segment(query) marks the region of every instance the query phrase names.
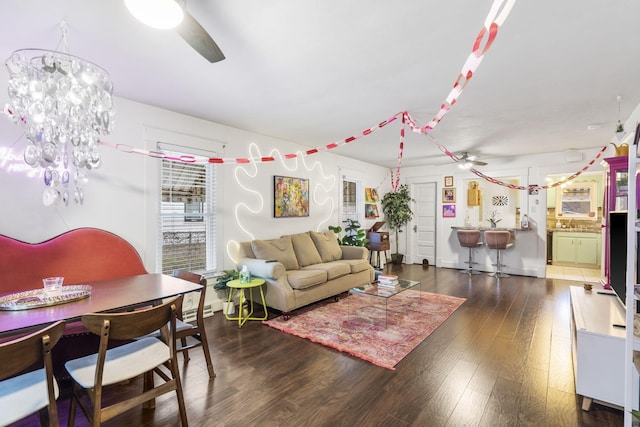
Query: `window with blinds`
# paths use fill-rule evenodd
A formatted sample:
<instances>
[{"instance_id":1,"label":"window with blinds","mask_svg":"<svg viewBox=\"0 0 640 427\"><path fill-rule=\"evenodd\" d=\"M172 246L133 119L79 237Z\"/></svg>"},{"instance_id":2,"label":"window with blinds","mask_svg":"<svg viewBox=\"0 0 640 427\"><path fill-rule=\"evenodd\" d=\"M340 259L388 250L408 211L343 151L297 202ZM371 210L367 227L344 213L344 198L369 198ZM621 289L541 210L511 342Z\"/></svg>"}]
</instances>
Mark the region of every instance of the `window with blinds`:
<instances>
[{"instance_id":1,"label":"window with blinds","mask_svg":"<svg viewBox=\"0 0 640 427\"><path fill-rule=\"evenodd\" d=\"M351 219L358 220L358 198L357 196L359 188L359 182L345 177L343 178L342 205L342 220Z\"/></svg>"},{"instance_id":2,"label":"window with blinds","mask_svg":"<svg viewBox=\"0 0 640 427\"><path fill-rule=\"evenodd\" d=\"M163 274L171 274L173 270L178 269L193 271L208 271L216 269L215 239L215 165L203 163L187 163L162 159L161 168L160 245L159 250ZM183 155L189 153L171 153L171 155Z\"/></svg>"}]
</instances>

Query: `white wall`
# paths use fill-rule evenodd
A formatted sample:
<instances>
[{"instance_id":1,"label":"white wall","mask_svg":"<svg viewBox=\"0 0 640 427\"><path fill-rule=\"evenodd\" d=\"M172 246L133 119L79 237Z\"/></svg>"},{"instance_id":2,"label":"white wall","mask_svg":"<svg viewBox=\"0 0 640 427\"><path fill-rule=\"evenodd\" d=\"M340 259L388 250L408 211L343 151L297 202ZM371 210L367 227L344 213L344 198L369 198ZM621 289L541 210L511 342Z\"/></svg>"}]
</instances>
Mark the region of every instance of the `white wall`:
<instances>
[{"instance_id":1,"label":"white wall","mask_svg":"<svg viewBox=\"0 0 640 427\"><path fill-rule=\"evenodd\" d=\"M157 271L156 258L159 160L142 155L125 153L108 147L102 148L103 166L89 174L84 206L46 208L41 204L41 195L44 187L41 177L13 169L22 167L22 154L26 143L19 127L0 116L0 233L28 242L39 242L77 227L97 227L116 233L131 242L140 253L148 270ZM222 231L217 246L224 255L223 268L233 267L234 263L226 254L233 243L254 238L270 238L311 229L321 230L338 223L340 177L344 175L361 180L363 187L376 187L381 198L390 189L389 170L340 156L338 150L262 165L221 165L219 216ZM115 131L102 139L112 144L122 144L153 151L157 139L174 144L222 150L224 158L256 156L296 152L307 147L117 98ZM576 172L595 156L599 149L578 151L582 159L570 162L562 152L519 159L488 160L489 165L480 169L491 177L517 177L522 185L544 184L546 175ZM528 214L535 229L518 237L518 261L507 260L522 274L544 276L546 193L530 196L521 190L518 203L523 212ZM309 178L312 189L310 215L306 218L273 219L273 178L275 174ZM466 182L478 177L452 164L438 166L403 168L401 177L402 183L433 182L437 183L439 208L444 175L453 175L457 189L458 213L466 202ZM464 258L450 227L464 225L464 215L445 219L437 212L437 266L461 268ZM0 81L7 82L6 70L0 67ZM369 228L376 220L361 221L364 228ZM400 252L408 253L405 241L400 241ZM489 266L494 255L487 254L483 262ZM602 171L597 161L589 171Z\"/></svg>"},{"instance_id":2,"label":"white wall","mask_svg":"<svg viewBox=\"0 0 640 427\"><path fill-rule=\"evenodd\" d=\"M438 189L438 203L436 215L436 266L465 269L464 261L468 258L468 251L461 249L456 236L451 227L464 225L466 206L467 185L470 180L478 181L485 197L494 191L493 187L497 185L477 176L470 171L461 169L453 163L439 166L403 168L402 173L403 182L413 183L420 182L435 182ZM518 232L514 248L506 252L505 262L509 267L509 271L518 274L540 277L545 277L546 265L546 190L540 190L537 195L529 195L527 191L517 191L517 202L522 214L528 214L532 230L524 232ZM570 174L580 170L597 155L600 149L587 149L574 152L569 155L562 152L521 158L495 159L483 159L489 165L477 168L484 174L495 179L517 178L522 186L535 185L544 185L546 176L552 174ZM456 202L457 210L455 218L443 218L441 212L443 179L444 175L453 175L456 192ZM476 251L476 261L481 263L480 269L492 272L491 264L495 262L495 251L481 250ZM602 172L603 168L598 159L587 171L592 172ZM601 158L614 154L611 146ZM474 225L488 226L486 219ZM411 250L405 246L406 254ZM514 226L517 224L508 224L504 226Z\"/></svg>"},{"instance_id":3,"label":"white wall","mask_svg":"<svg viewBox=\"0 0 640 427\"><path fill-rule=\"evenodd\" d=\"M22 166L22 154L26 145L21 128L0 116L0 192L3 201L0 205L0 233L28 242L39 242L77 227L96 227L116 233L132 243L140 253L147 269L152 272L157 271L156 258L159 160L144 155L127 153L108 147L102 147L103 164L99 169L90 172L83 207L72 203L68 206L44 207L40 199L44 188L41 177L28 174L30 170L14 171ZM323 152L305 157L271 163L242 165L221 165L222 175L219 184L219 203L220 237L216 247L224 255L223 268L235 267L233 261L226 255L228 243L256 238L275 238L281 235L309 230L326 230L327 225L338 225L338 198L341 174L347 168L350 176L361 180L364 187L378 187L379 193L384 194L389 188L388 170L341 156L337 148L335 153ZM123 99L116 99L116 121L113 133L101 139L111 144L125 144L139 149L154 150L157 139L173 144L222 150L222 157L228 158L284 154L309 149L293 143L248 132ZM311 179L310 217L273 219L273 176L277 174ZM6 70L0 69L0 81L7 82ZM364 228L372 225L374 220L361 221Z\"/></svg>"}]
</instances>

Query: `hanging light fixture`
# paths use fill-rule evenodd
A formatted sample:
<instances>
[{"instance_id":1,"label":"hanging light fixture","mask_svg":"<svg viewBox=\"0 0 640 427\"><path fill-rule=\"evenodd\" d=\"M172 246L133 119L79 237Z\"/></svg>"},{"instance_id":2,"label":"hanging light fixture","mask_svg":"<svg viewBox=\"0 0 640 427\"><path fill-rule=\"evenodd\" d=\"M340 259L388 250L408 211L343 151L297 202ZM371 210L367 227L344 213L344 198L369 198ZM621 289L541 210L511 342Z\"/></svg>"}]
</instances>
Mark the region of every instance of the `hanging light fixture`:
<instances>
[{"instance_id":1,"label":"hanging light fixture","mask_svg":"<svg viewBox=\"0 0 640 427\"><path fill-rule=\"evenodd\" d=\"M621 114L620 103L622 96L618 95L617 97L618 109L618 114L619 118L616 126L615 141L616 142L621 142L624 138L626 135L623 124L621 121Z\"/></svg>"},{"instance_id":2,"label":"hanging light fixture","mask_svg":"<svg viewBox=\"0 0 640 427\"><path fill-rule=\"evenodd\" d=\"M9 102L4 110L12 120L23 127L28 144L24 153L24 162L35 168L42 168L45 186L43 204L49 206L59 203L67 205L72 197L78 205L84 202L84 186L87 182L86 171L100 167L101 159L98 149L101 135L107 135L112 131L114 115L112 97L112 84L108 73L100 67L83 59L66 53L66 26L64 21L61 25L64 52L36 49L24 49L15 51L5 62L10 76L8 84Z\"/></svg>"}]
</instances>

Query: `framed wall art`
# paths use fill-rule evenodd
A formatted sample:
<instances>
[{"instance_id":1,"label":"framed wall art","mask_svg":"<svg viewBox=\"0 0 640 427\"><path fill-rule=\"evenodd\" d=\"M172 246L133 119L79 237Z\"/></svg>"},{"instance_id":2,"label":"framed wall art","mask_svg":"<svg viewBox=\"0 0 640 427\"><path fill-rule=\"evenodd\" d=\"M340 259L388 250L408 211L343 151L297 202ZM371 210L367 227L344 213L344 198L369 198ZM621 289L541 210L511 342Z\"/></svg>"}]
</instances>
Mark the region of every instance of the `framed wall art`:
<instances>
[{"instance_id":1,"label":"framed wall art","mask_svg":"<svg viewBox=\"0 0 640 427\"><path fill-rule=\"evenodd\" d=\"M509 197L505 195L498 195L492 197L492 205L495 206L508 206L509 204Z\"/></svg>"},{"instance_id":2,"label":"framed wall art","mask_svg":"<svg viewBox=\"0 0 640 427\"><path fill-rule=\"evenodd\" d=\"M274 178L274 218L295 217L309 217L309 179L298 178L276 175Z\"/></svg>"},{"instance_id":3,"label":"framed wall art","mask_svg":"<svg viewBox=\"0 0 640 427\"><path fill-rule=\"evenodd\" d=\"M374 203L380 202L379 197L376 188L365 188L365 202Z\"/></svg>"},{"instance_id":4,"label":"framed wall art","mask_svg":"<svg viewBox=\"0 0 640 427\"><path fill-rule=\"evenodd\" d=\"M455 203L456 201L456 189L454 188L444 188L442 191L442 199L443 203Z\"/></svg>"},{"instance_id":5,"label":"framed wall art","mask_svg":"<svg viewBox=\"0 0 640 427\"><path fill-rule=\"evenodd\" d=\"M445 218L455 218L456 216L456 205L454 204L444 204L442 208L442 216Z\"/></svg>"},{"instance_id":6,"label":"framed wall art","mask_svg":"<svg viewBox=\"0 0 640 427\"><path fill-rule=\"evenodd\" d=\"M368 218L379 218L379 216L377 204L371 203L366 203L365 206L365 217Z\"/></svg>"},{"instance_id":7,"label":"framed wall art","mask_svg":"<svg viewBox=\"0 0 640 427\"><path fill-rule=\"evenodd\" d=\"M454 185L454 177L452 176L445 176L444 179L444 187L453 187Z\"/></svg>"}]
</instances>

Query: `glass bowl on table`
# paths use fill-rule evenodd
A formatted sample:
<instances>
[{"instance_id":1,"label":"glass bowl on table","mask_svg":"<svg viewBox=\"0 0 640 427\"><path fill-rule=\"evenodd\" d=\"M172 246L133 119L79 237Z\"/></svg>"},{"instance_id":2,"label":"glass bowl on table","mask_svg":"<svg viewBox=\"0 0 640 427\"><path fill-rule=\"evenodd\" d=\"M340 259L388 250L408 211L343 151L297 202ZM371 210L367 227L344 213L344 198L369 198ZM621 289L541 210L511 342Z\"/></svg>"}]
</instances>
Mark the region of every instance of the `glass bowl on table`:
<instances>
[{"instance_id":1,"label":"glass bowl on table","mask_svg":"<svg viewBox=\"0 0 640 427\"><path fill-rule=\"evenodd\" d=\"M64 281L64 277L49 277L43 279L44 292L46 296L55 296L60 294L62 290L62 286Z\"/></svg>"}]
</instances>

